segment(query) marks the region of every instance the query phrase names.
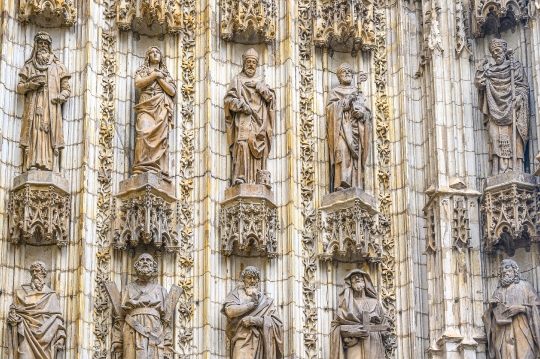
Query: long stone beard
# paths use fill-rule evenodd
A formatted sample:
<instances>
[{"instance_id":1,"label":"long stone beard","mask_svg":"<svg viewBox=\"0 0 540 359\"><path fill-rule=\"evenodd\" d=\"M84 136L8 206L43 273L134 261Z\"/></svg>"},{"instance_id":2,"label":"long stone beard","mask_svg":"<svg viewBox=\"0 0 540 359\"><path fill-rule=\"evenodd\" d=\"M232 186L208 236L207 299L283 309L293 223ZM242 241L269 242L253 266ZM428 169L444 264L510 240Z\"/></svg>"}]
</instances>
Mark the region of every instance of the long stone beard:
<instances>
[{"instance_id":1,"label":"long stone beard","mask_svg":"<svg viewBox=\"0 0 540 359\"><path fill-rule=\"evenodd\" d=\"M502 287L507 287L511 284L515 282L515 278L513 276L512 278L508 277L503 277L501 278L500 278L499 282Z\"/></svg>"},{"instance_id":2,"label":"long stone beard","mask_svg":"<svg viewBox=\"0 0 540 359\"><path fill-rule=\"evenodd\" d=\"M36 60L38 64L43 65L48 64L51 55L50 54L46 49L39 49L36 55Z\"/></svg>"},{"instance_id":3,"label":"long stone beard","mask_svg":"<svg viewBox=\"0 0 540 359\"><path fill-rule=\"evenodd\" d=\"M31 285L34 290L41 291L43 288L45 284L44 278L36 277L34 277L31 282Z\"/></svg>"},{"instance_id":4,"label":"long stone beard","mask_svg":"<svg viewBox=\"0 0 540 359\"><path fill-rule=\"evenodd\" d=\"M244 289L246 293L248 296L252 296L254 294L259 294L259 289L258 285L254 285L256 286L245 286Z\"/></svg>"},{"instance_id":5,"label":"long stone beard","mask_svg":"<svg viewBox=\"0 0 540 359\"><path fill-rule=\"evenodd\" d=\"M141 267L137 268L137 273L140 278L149 278L153 275L154 271L150 266L139 266Z\"/></svg>"}]
</instances>

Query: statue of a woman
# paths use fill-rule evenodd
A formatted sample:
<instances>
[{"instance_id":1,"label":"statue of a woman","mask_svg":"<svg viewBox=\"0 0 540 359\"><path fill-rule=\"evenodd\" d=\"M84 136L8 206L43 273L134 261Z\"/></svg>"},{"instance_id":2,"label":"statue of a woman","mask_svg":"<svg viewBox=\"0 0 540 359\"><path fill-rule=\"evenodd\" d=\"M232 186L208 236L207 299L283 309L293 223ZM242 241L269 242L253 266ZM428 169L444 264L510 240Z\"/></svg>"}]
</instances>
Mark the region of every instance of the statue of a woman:
<instances>
[{"instance_id":1,"label":"statue of a woman","mask_svg":"<svg viewBox=\"0 0 540 359\"><path fill-rule=\"evenodd\" d=\"M176 92L176 87L165 65L162 53L159 48L152 46L147 50L144 63L136 70L135 85L140 92L140 98L138 103L135 107L136 113L136 126L137 136L135 146L135 157L133 169L133 175L149 172L165 176L169 176L168 159L169 146L167 137L173 126L173 98Z\"/></svg>"}]
</instances>

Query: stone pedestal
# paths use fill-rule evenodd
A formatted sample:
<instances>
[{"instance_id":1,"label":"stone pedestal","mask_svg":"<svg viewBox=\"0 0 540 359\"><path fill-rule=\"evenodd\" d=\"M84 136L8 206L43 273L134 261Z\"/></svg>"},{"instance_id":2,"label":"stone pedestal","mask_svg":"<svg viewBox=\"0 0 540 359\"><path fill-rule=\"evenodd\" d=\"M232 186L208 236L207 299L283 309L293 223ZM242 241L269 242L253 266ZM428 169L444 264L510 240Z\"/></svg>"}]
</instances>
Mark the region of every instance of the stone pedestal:
<instances>
[{"instance_id":1,"label":"stone pedestal","mask_svg":"<svg viewBox=\"0 0 540 359\"><path fill-rule=\"evenodd\" d=\"M277 211L272 191L264 185L256 184L240 184L229 188L225 192L225 200L221 203L221 207L219 224L222 252L226 256L233 254L255 256L263 256L274 257L277 253L277 240L278 222Z\"/></svg>"},{"instance_id":2,"label":"stone pedestal","mask_svg":"<svg viewBox=\"0 0 540 359\"><path fill-rule=\"evenodd\" d=\"M376 199L358 188L351 188L332 193L323 197L322 205L318 211L318 245L319 257L324 260L335 260L349 262L353 262L361 260L378 261L381 255L381 245L380 240L376 238L376 230L375 226L377 213Z\"/></svg>"},{"instance_id":3,"label":"stone pedestal","mask_svg":"<svg viewBox=\"0 0 540 359\"><path fill-rule=\"evenodd\" d=\"M65 247L68 243L70 211L70 201L68 180L52 172L46 171L31 171L15 177L10 196L8 208L9 224L9 232L8 237L10 242L16 244L22 242L35 245L44 245L55 244Z\"/></svg>"},{"instance_id":4,"label":"stone pedestal","mask_svg":"<svg viewBox=\"0 0 540 359\"><path fill-rule=\"evenodd\" d=\"M141 242L145 244L153 243L158 248L164 247L166 252L175 252L179 250L179 242L173 225L174 219L173 205L176 200L174 196L174 188L170 181L151 173L142 173L119 183L120 190L116 197L121 201L115 221L114 246L118 249L125 249L129 247L135 247Z\"/></svg>"},{"instance_id":5,"label":"stone pedestal","mask_svg":"<svg viewBox=\"0 0 540 359\"><path fill-rule=\"evenodd\" d=\"M484 246L488 253L501 250L512 256L517 248L524 248L529 251L532 243L537 241L538 237L537 218L537 195L536 178L531 174L516 172L509 172L491 177L485 180L481 211L483 215Z\"/></svg>"}]
</instances>

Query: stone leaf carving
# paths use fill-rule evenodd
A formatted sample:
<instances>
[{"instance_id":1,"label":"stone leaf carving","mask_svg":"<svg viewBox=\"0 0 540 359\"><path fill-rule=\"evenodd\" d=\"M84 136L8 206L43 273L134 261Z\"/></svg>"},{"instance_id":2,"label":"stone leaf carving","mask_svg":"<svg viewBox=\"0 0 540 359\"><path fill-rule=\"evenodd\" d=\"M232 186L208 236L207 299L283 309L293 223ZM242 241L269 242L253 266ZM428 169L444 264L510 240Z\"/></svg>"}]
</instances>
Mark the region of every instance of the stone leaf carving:
<instances>
[{"instance_id":1,"label":"stone leaf carving","mask_svg":"<svg viewBox=\"0 0 540 359\"><path fill-rule=\"evenodd\" d=\"M474 37L483 37L490 34L499 34L518 25L519 23L528 24L534 8L529 6L529 1L525 0L473 0L474 21Z\"/></svg>"},{"instance_id":2,"label":"stone leaf carving","mask_svg":"<svg viewBox=\"0 0 540 359\"><path fill-rule=\"evenodd\" d=\"M30 269L32 278L30 283L23 285L15 291L14 302L10 307L7 319L8 353L8 358L31 358L56 359L59 352L64 350L66 335L64 321L57 293L45 284L47 268L43 262L37 261L31 264Z\"/></svg>"},{"instance_id":3,"label":"stone leaf carving","mask_svg":"<svg viewBox=\"0 0 540 359\"><path fill-rule=\"evenodd\" d=\"M226 41L232 41L240 43L252 44L261 43L272 43L275 39L276 0L221 0L221 38Z\"/></svg>"},{"instance_id":4,"label":"stone leaf carving","mask_svg":"<svg viewBox=\"0 0 540 359\"><path fill-rule=\"evenodd\" d=\"M247 266L242 272L238 281L238 285L226 297L221 311L227 318L226 335L230 341L230 359L278 359L283 358L283 325L273 299L261 290L260 285L261 273L255 266Z\"/></svg>"},{"instance_id":5,"label":"stone leaf carving","mask_svg":"<svg viewBox=\"0 0 540 359\"><path fill-rule=\"evenodd\" d=\"M182 0L117 0L116 22L117 26L122 30L126 31L130 30L138 34L149 36L154 36L158 35L161 39L167 33L175 35L181 32L184 20L184 15L182 9Z\"/></svg>"},{"instance_id":6,"label":"stone leaf carving","mask_svg":"<svg viewBox=\"0 0 540 359\"><path fill-rule=\"evenodd\" d=\"M56 244L61 247L67 245L69 241L70 197L67 191L67 183L65 179L54 176L52 181L46 181L33 180L36 175L46 174L34 170L30 175L30 181L27 174L22 175L15 179L15 188L11 192L8 206L9 220L9 241L15 245L21 242L39 245ZM19 177L23 183L17 184Z\"/></svg>"},{"instance_id":7,"label":"stone leaf carving","mask_svg":"<svg viewBox=\"0 0 540 359\"><path fill-rule=\"evenodd\" d=\"M522 280L519 268L516 262L510 259L503 259L499 267L499 284L489 301L488 307L482 318L486 329L489 358L524 358L537 356L540 352L540 344L537 336L538 326L540 322L540 314L538 308L539 298L537 292L529 282ZM512 340L505 340L511 336Z\"/></svg>"},{"instance_id":8,"label":"stone leaf carving","mask_svg":"<svg viewBox=\"0 0 540 359\"><path fill-rule=\"evenodd\" d=\"M315 26L314 41L315 46L328 48L330 52L336 51L341 52L350 52L354 57L359 50L364 51L372 51L375 47L375 37L373 13L373 2L368 0L318 0L317 3L316 15L314 19Z\"/></svg>"},{"instance_id":9,"label":"stone leaf carving","mask_svg":"<svg viewBox=\"0 0 540 359\"><path fill-rule=\"evenodd\" d=\"M20 0L19 17L19 21L24 24L31 22L37 25L50 28L59 27L71 27L77 22L77 11L72 0Z\"/></svg>"},{"instance_id":10,"label":"stone leaf carving","mask_svg":"<svg viewBox=\"0 0 540 359\"><path fill-rule=\"evenodd\" d=\"M456 53L458 57L464 54L469 57L473 55L471 50L472 40L470 37L470 10L468 5L467 0L458 0L456 3L456 16L455 14L456 22L456 36L455 34L456 42Z\"/></svg>"}]
</instances>

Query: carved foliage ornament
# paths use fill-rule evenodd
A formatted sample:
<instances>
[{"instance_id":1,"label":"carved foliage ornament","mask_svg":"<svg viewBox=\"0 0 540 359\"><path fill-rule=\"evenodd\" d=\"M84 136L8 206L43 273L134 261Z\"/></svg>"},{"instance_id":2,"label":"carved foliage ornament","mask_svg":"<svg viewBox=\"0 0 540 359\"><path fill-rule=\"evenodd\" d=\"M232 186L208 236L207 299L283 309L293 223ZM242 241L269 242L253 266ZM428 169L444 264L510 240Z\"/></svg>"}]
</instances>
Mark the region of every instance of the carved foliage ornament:
<instances>
[{"instance_id":1,"label":"carved foliage ornament","mask_svg":"<svg viewBox=\"0 0 540 359\"><path fill-rule=\"evenodd\" d=\"M19 17L19 21L24 24L32 22L40 26L52 28L53 27L71 27L77 22L77 11L74 6L72 0L20 0Z\"/></svg>"},{"instance_id":2,"label":"carved foliage ornament","mask_svg":"<svg viewBox=\"0 0 540 359\"><path fill-rule=\"evenodd\" d=\"M8 207L9 219L9 241L14 244L21 242L29 243L37 245L56 244L61 247L68 244L70 210L70 196L54 186L47 187L37 187L27 184L11 193L10 200Z\"/></svg>"},{"instance_id":3,"label":"carved foliage ornament","mask_svg":"<svg viewBox=\"0 0 540 359\"><path fill-rule=\"evenodd\" d=\"M221 36L223 40L249 44L260 43L271 43L275 38L275 20L277 15L276 6L276 0L221 0Z\"/></svg>"},{"instance_id":4,"label":"carved foliage ornament","mask_svg":"<svg viewBox=\"0 0 540 359\"><path fill-rule=\"evenodd\" d=\"M474 37L482 37L489 34L498 34L514 27L520 23L527 24L535 10L534 5L526 0L474 0L473 8L475 21Z\"/></svg>"},{"instance_id":5,"label":"carved foliage ornament","mask_svg":"<svg viewBox=\"0 0 540 359\"><path fill-rule=\"evenodd\" d=\"M373 14L373 2L369 0L317 0L317 10L314 17L315 28L314 41L315 45L319 47L326 47L331 51L346 52L350 52L355 56L358 50L367 51L372 51L375 47L375 36Z\"/></svg>"},{"instance_id":6,"label":"carved foliage ornament","mask_svg":"<svg viewBox=\"0 0 540 359\"><path fill-rule=\"evenodd\" d=\"M153 36L157 35L162 36L167 33L174 34L180 34L183 25L184 19L182 8L182 4L180 0L119 0L117 3L116 23L119 28L126 31L131 30L136 33L149 36Z\"/></svg>"}]
</instances>

